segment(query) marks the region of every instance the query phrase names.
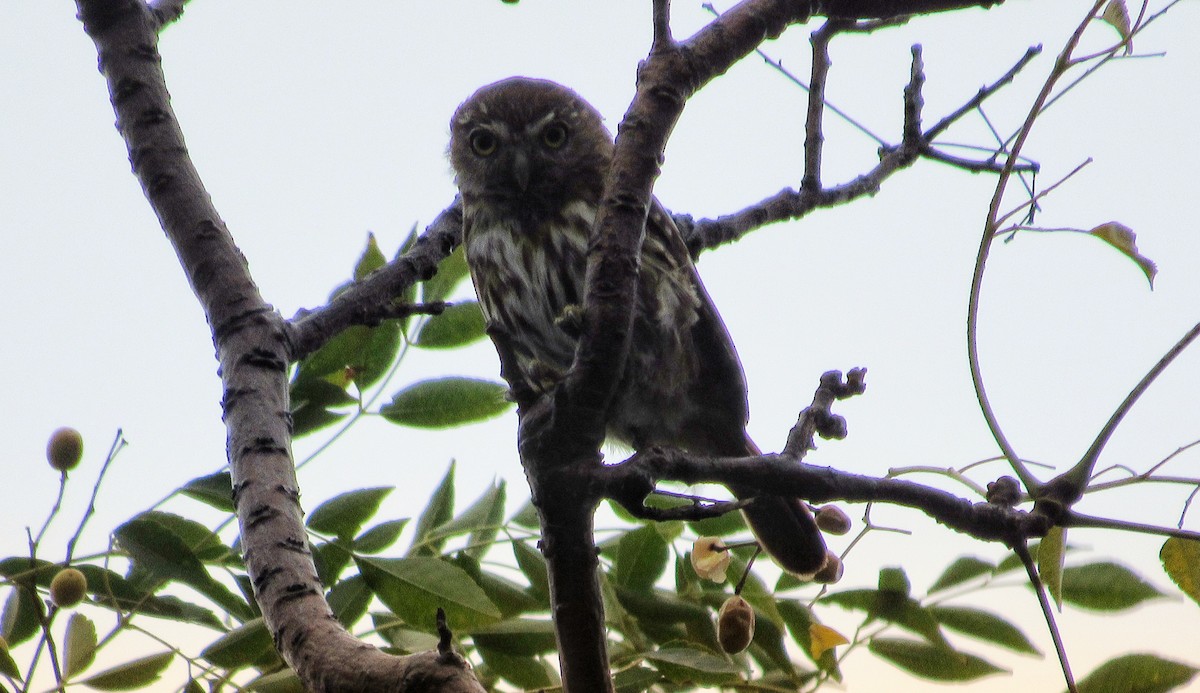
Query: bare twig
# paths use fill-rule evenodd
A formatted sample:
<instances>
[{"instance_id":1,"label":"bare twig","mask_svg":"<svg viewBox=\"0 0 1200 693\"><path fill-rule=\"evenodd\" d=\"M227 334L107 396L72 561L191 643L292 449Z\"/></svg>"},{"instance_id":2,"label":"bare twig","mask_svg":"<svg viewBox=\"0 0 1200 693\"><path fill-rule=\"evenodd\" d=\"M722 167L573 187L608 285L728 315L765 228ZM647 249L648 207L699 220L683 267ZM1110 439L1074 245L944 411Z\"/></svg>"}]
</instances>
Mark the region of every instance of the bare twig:
<instances>
[{"instance_id":1,"label":"bare twig","mask_svg":"<svg viewBox=\"0 0 1200 693\"><path fill-rule=\"evenodd\" d=\"M1077 689L1066 652L1046 589L1040 577L1035 563L1028 549L1026 542L1020 541L1011 546L1020 558L1036 594L1046 623L1054 644L1056 652L1068 689L1072 693L1077 693Z\"/></svg>"}]
</instances>

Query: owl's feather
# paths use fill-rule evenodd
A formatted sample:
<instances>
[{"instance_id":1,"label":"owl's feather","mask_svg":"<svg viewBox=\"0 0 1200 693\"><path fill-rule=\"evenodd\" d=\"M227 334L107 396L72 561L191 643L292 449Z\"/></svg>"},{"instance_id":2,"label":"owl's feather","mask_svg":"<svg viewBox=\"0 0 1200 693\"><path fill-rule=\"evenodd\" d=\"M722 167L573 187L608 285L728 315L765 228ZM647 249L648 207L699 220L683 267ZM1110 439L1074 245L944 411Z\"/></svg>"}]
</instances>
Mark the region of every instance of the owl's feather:
<instances>
[{"instance_id":1,"label":"owl's feather","mask_svg":"<svg viewBox=\"0 0 1200 693\"><path fill-rule=\"evenodd\" d=\"M564 317L578 310L583 300L587 250L614 144L597 111L569 89L548 81L513 78L482 87L457 110L451 122L450 158L464 205L464 242L467 260L486 321L502 330L517 363L513 386L538 393L553 385L573 363L577 334L564 326ZM741 456L759 453L744 431L748 416L745 378L728 332L699 279L679 231L657 200L653 200L646 222L629 357L609 413L609 436L637 449L656 444L676 446L702 455ZM762 546L786 569L807 576L825 563L825 546L809 511L795 498L760 496L745 513ZM733 487L739 497L755 495L752 489Z\"/></svg>"}]
</instances>

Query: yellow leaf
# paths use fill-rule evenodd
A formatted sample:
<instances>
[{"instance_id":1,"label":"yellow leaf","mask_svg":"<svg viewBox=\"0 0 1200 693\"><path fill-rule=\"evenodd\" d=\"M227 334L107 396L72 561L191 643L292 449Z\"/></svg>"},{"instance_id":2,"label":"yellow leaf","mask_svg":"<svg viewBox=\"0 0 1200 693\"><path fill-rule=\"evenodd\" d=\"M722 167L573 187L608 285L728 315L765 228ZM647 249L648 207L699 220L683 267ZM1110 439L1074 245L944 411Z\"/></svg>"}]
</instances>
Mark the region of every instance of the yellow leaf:
<instances>
[{"instance_id":1,"label":"yellow leaf","mask_svg":"<svg viewBox=\"0 0 1200 693\"><path fill-rule=\"evenodd\" d=\"M727 572L732 556L718 536L704 536L698 538L693 544L693 549L691 555L691 562L695 571L701 578L720 583L725 581Z\"/></svg>"},{"instance_id":2,"label":"yellow leaf","mask_svg":"<svg viewBox=\"0 0 1200 693\"><path fill-rule=\"evenodd\" d=\"M1131 259L1138 265L1146 276L1152 288L1154 278L1157 273L1157 268L1155 263L1139 253L1136 243L1136 234L1127 226L1118 222L1111 221L1095 227L1087 233L1106 242Z\"/></svg>"},{"instance_id":3,"label":"yellow leaf","mask_svg":"<svg viewBox=\"0 0 1200 693\"><path fill-rule=\"evenodd\" d=\"M1124 0L1110 0L1107 4L1102 13L1100 18L1107 23L1114 27L1124 41L1128 42L1131 37L1131 25L1129 15ZM1130 44L1125 47L1127 52L1132 51L1132 45Z\"/></svg>"},{"instance_id":4,"label":"yellow leaf","mask_svg":"<svg viewBox=\"0 0 1200 693\"><path fill-rule=\"evenodd\" d=\"M839 645L846 644L850 641L837 631L829 627L822 624L812 623L809 627L809 631L811 647L811 653L814 660L819 659L823 653Z\"/></svg>"},{"instance_id":5,"label":"yellow leaf","mask_svg":"<svg viewBox=\"0 0 1200 693\"><path fill-rule=\"evenodd\" d=\"M1195 601L1200 604L1200 541L1171 537L1166 540L1160 551L1160 559L1167 574L1181 590Z\"/></svg>"}]
</instances>

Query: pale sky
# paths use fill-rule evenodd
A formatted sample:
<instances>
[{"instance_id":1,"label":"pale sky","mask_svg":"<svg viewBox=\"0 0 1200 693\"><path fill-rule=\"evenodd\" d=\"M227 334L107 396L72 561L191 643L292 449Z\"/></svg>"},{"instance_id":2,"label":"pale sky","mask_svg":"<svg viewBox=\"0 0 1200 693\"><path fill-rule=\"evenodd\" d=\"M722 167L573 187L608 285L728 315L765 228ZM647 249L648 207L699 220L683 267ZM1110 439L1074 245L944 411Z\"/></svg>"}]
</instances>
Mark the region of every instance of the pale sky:
<instances>
[{"instance_id":1,"label":"pale sky","mask_svg":"<svg viewBox=\"0 0 1200 693\"><path fill-rule=\"evenodd\" d=\"M450 2L342 4L196 0L160 42L169 87L195 163L263 293L286 316L321 303L347 277L371 230L390 257L415 223L422 229L454 196L445 150L450 113L477 86L514 73L556 79L591 99L614 129L633 93L634 68L649 47L648 2ZM174 256L129 169L91 43L76 20L73 2L8 0L0 10L0 218L0 314L6 327L0 355L8 370L2 406L9 482L0 489L0 552L24 555L26 525L39 526L54 498L58 478L44 464L45 438L58 425L76 426L86 438L86 458L41 551L55 561L82 511L104 453L118 427L130 441L104 482L83 553L103 550L107 531L185 482L225 463L219 387L209 331ZM1136 40L1138 52L1166 55L1110 64L1046 114L1024 152L1043 164L1043 189L1090 156L1095 162L1044 202L1039 225L1089 228L1114 219L1134 228L1142 251L1160 265L1153 292L1135 265L1094 239L1072 234L1025 235L994 247L983 291L980 340L985 380L1002 425L1021 456L1063 468L1075 462L1138 378L1200 318L1200 245L1194 225L1200 47L1194 39L1200 4L1186 0ZM907 466L959 467L997 453L969 387L965 346L966 293L994 179L923 162L889 180L877 197L754 232L746 241L703 255L699 269L739 348L749 380L753 437L766 449L778 449L824 370L868 366L868 395L839 406L851 427L848 440L823 443L808 461L877 476ZM1091 3L1078 0L1009 0L1004 6L916 20L904 28L835 40L828 98L889 141L897 141L911 43L924 45L926 122L932 123L1000 75L1034 43L1047 51L986 109L1005 135L1016 128L1063 42ZM747 59L693 99L673 135L656 193L667 207L701 217L732 212L799 181L805 95L758 59ZM397 485L380 518L416 515L452 458L458 461L460 503L473 499L494 479L509 480L511 511L523 503L525 483L513 449L514 414L484 424L441 432L412 431L374 420L362 423L301 473L305 505L363 486ZM1078 675L1121 652L1150 650L1195 664L1200 615L1194 603L1175 599L1103 619L1068 608L1060 621ZM1128 416L1100 462L1141 471L1199 436L1200 354L1183 355ZM1005 549L948 533L910 510L876 510L874 520L913 534L872 533L848 559L843 587L874 586L879 567L902 564L920 592L959 554L999 559ZM1033 597L1019 585L966 600L1013 617L1048 656L1040 660L955 641L1015 674L984 679L970 690L1061 690L1057 666ZM1085 512L1171 526L1177 521L1188 489L1150 486L1089 497ZM1176 596L1157 563L1158 539L1076 530L1077 561L1117 559ZM497 378L495 352L482 342L464 351L412 353L381 401L407 383L448 373ZM829 115L825 182L843 182L872 166L876 145ZM849 691L937 689L861 652L844 664ZM801 27L763 48L802 76L808 73L808 31ZM674 6L675 34L685 37L709 17L697 2ZM982 120L970 116L946 138L957 143L988 144ZM849 633L858 615L818 606L820 617ZM1200 452L1173 461L1168 474L1197 477ZM331 429L297 442L298 460L327 439ZM981 484L1007 471L994 465L973 475ZM167 508L207 518L193 502ZM1116 36L1097 25L1090 46Z\"/></svg>"}]
</instances>

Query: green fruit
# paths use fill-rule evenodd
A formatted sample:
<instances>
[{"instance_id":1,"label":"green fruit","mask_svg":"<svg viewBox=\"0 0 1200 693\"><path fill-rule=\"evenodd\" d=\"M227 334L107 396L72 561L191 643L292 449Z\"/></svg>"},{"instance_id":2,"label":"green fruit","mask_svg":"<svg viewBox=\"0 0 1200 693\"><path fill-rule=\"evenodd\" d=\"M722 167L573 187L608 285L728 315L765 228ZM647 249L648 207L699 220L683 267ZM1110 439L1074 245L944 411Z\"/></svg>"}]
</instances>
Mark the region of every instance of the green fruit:
<instances>
[{"instance_id":1,"label":"green fruit","mask_svg":"<svg viewBox=\"0 0 1200 693\"><path fill-rule=\"evenodd\" d=\"M74 568L65 568L57 573L50 583L50 596L52 603L61 608L70 608L80 603L85 595L88 586L86 576L80 571Z\"/></svg>"},{"instance_id":2,"label":"green fruit","mask_svg":"<svg viewBox=\"0 0 1200 693\"><path fill-rule=\"evenodd\" d=\"M63 427L56 430L51 434L47 447L47 458L50 465L54 469L65 473L77 467L82 457L83 449L83 439L79 431L70 427Z\"/></svg>"}]
</instances>

